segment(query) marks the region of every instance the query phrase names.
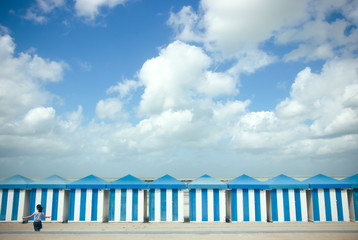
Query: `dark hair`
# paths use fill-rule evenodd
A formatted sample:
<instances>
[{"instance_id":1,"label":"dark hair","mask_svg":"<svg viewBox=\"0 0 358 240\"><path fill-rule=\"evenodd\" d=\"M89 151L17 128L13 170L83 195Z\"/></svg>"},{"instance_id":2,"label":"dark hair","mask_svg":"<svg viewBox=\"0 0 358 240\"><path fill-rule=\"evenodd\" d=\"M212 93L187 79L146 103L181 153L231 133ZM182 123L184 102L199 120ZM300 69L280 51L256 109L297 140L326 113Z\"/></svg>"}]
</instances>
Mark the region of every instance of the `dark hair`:
<instances>
[{"instance_id":1,"label":"dark hair","mask_svg":"<svg viewBox=\"0 0 358 240\"><path fill-rule=\"evenodd\" d=\"M39 203L36 207L38 211L38 212L42 212L43 208Z\"/></svg>"}]
</instances>

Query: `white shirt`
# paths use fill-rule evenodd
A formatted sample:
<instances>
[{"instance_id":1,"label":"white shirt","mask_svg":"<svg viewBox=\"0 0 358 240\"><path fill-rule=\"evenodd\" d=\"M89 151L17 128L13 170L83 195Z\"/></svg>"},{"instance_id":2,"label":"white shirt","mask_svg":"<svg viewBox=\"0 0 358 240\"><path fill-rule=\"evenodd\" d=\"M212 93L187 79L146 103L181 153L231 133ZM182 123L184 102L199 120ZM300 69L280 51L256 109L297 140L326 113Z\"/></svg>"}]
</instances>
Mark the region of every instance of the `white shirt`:
<instances>
[{"instance_id":1,"label":"white shirt","mask_svg":"<svg viewBox=\"0 0 358 240\"><path fill-rule=\"evenodd\" d=\"M36 222L41 221L41 217L43 214L43 212L34 212L34 221Z\"/></svg>"}]
</instances>

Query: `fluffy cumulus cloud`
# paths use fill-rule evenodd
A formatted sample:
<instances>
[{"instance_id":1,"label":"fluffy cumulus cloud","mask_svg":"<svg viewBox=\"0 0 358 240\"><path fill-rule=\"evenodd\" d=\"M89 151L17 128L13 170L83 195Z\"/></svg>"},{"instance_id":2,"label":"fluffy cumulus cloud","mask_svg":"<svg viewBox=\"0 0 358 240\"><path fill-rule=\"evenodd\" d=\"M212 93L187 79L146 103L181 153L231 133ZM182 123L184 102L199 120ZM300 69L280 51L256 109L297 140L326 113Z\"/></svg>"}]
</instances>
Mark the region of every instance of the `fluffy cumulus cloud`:
<instances>
[{"instance_id":1,"label":"fluffy cumulus cloud","mask_svg":"<svg viewBox=\"0 0 358 240\"><path fill-rule=\"evenodd\" d=\"M139 110L145 114L157 113L165 110L186 108L190 107L195 99L209 97L209 98L222 95L232 95L236 93L236 82L234 77L226 73L215 73L208 70L212 62L210 58L201 48L186 44L180 41L177 41L172 43L160 52L159 56L146 61L139 73L139 79L145 88L140 105Z\"/></svg>"},{"instance_id":2,"label":"fluffy cumulus cloud","mask_svg":"<svg viewBox=\"0 0 358 240\"><path fill-rule=\"evenodd\" d=\"M47 159L45 165L60 166L59 162L77 167L86 166L81 174L93 170L99 175L105 176L134 171L139 176L157 175L167 173L185 176L196 176L202 173L235 175L245 173L255 176L267 174L267 168L271 175L280 173L309 175L321 170L328 174L344 175L355 171L358 140L358 71L356 28L350 26L357 23L356 7L347 8L347 2L323 1L318 3L310 1L225 1L203 0L197 13L190 7L184 7L179 12L171 14L168 24L173 27L178 39L161 48L157 55L144 62L133 80L124 80L108 88L107 94L117 95L102 99L91 110L97 115L85 123L81 106L72 112L60 115L56 111L53 103L55 96L46 89L46 83L62 81L66 64L26 53L15 54L14 40L6 34L0 37L0 161L5 170L11 168L13 159L23 166L29 166L34 157ZM279 101L276 107L270 110L250 110L251 101L240 95L240 78L242 74L253 74L260 69L275 62L286 63L302 59L308 64L298 71L286 99ZM76 0L77 15L93 20L99 15L101 7L113 7L125 1L92 1ZM291 43L294 49L279 55L266 51L264 45L268 42L275 45L284 46ZM309 66L309 60L323 60L323 65L313 70ZM338 9L344 17L336 18L333 12ZM80 174L71 168L65 174ZM50 11L52 4L42 6ZM215 68L222 63L225 67ZM129 101L137 96L136 101Z\"/></svg>"},{"instance_id":3,"label":"fluffy cumulus cloud","mask_svg":"<svg viewBox=\"0 0 358 240\"><path fill-rule=\"evenodd\" d=\"M36 55L32 55L25 53L21 53L15 58L15 45L12 38L8 35L2 35L0 38L0 63L1 67L0 74L0 82L1 80L0 93L1 96L0 101L0 121L3 123L12 118L18 117L25 111L33 107L36 107L50 103L53 101L54 97L51 93L43 89L44 84L47 82L56 82L61 80L63 76L63 72L66 67L66 64L62 62L57 62L42 58Z\"/></svg>"}]
</instances>

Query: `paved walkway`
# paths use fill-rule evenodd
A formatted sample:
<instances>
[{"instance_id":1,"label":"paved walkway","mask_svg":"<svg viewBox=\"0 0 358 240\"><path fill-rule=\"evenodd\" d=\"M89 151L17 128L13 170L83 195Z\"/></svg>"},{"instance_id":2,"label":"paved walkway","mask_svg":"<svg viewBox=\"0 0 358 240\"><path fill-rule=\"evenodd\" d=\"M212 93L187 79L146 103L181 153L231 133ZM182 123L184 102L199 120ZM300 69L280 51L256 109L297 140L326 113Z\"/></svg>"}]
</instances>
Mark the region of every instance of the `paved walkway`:
<instances>
[{"instance_id":1,"label":"paved walkway","mask_svg":"<svg viewBox=\"0 0 358 240\"><path fill-rule=\"evenodd\" d=\"M328 240L345 239L349 240L354 239L358 239L358 223L343 222L337 223L69 223L65 224L59 223L43 223L43 230L39 233L33 231L32 223L25 224L17 223L0 223L0 239L73 239L77 240L106 239L140 239L144 240L155 239L195 239L202 240L203 238L208 239L274 239L323 239Z\"/></svg>"}]
</instances>

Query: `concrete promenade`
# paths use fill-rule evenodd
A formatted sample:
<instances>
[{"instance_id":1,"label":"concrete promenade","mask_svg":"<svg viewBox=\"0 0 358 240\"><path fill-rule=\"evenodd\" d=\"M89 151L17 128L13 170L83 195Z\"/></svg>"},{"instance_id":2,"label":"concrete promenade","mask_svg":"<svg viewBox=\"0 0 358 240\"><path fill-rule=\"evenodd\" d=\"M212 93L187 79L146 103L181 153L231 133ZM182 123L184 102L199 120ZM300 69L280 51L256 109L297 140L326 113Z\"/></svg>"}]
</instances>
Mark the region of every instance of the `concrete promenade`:
<instances>
[{"instance_id":1,"label":"concrete promenade","mask_svg":"<svg viewBox=\"0 0 358 240\"><path fill-rule=\"evenodd\" d=\"M41 232L34 232L32 223L23 224L21 223L0 223L0 239L4 240L7 239L66 239L81 240L104 239L139 239L143 240L148 239L206 239L250 239L316 239L334 240L341 239L358 239L358 222L318 223L299 223L69 223L65 224L59 223L43 223L43 228Z\"/></svg>"}]
</instances>

